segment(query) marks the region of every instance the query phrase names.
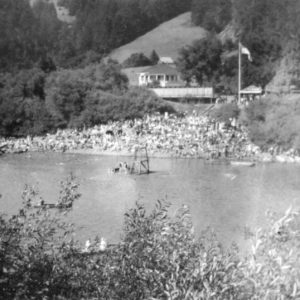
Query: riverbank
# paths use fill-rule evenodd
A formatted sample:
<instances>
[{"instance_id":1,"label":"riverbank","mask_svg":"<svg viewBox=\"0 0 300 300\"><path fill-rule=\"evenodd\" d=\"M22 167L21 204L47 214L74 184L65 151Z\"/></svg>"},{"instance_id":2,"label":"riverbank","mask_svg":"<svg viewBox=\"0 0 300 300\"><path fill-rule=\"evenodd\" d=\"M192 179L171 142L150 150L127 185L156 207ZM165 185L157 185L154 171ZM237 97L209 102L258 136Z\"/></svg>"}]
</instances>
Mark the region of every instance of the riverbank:
<instances>
[{"instance_id":1,"label":"riverbank","mask_svg":"<svg viewBox=\"0 0 300 300\"><path fill-rule=\"evenodd\" d=\"M300 157L296 156L289 156L285 154L273 156L266 152L262 152L248 159L255 162L270 163L276 162L285 163L300 163ZM135 152L121 151L118 152L114 151L106 151L92 150L83 149L79 150L69 150L65 152L72 154L94 155L109 156L132 157ZM186 158L207 159L207 155L203 154L196 157L180 157L172 156L168 154L164 153L157 152L155 153L149 153L149 158L179 158L183 159ZM233 159L228 158L228 162Z\"/></svg>"},{"instance_id":2,"label":"riverbank","mask_svg":"<svg viewBox=\"0 0 300 300\"><path fill-rule=\"evenodd\" d=\"M104 125L95 126L91 128L79 130L73 129L59 130L55 133L39 137L30 137L18 139L13 138L1 139L0 144L3 153L17 153L41 151L47 151L104 155L132 156L138 147L147 147L149 157L217 159L222 158L236 160L246 160L268 162L276 161L281 162L300 162L300 157L293 151L278 154L272 149L268 152L263 152L249 140L247 132L245 128L233 126L226 126L207 117L195 115L180 117L173 115L154 115L132 121L114 122Z\"/></svg>"}]
</instances>

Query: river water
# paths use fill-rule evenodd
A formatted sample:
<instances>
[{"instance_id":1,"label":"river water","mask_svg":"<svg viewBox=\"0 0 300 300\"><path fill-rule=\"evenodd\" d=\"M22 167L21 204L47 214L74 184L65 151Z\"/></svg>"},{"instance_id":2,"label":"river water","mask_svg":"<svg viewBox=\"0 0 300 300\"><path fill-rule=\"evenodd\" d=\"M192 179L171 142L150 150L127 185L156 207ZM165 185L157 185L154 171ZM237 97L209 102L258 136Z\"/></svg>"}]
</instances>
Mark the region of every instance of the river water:
<instances>
[{"instance_id":1,"label":"river water","mask_svg":"<svg viewBox=\"0 0 300 300\"><path fill-rule=\"evenodd\" d=\"M120 160L129 162L130 158L111 156L47 153L33 153L21 155L5 155L0 158L0 176L1 212L10 215L17 211L21 206L21 194L25 184L33 185L39 189L42 196L46 202L56 202L59 192L59 183L63 180L72 172L80 183L80 192L82 196L75 204L70 216L71 220L75 223L77 238L82 241L97 235L105 237L110 242L117 242L120 238L124 219L123 214L135 205L136 201L143 202L148 209L153 208L157 199L167 199L172 205L170 209L171 216L183 204L189 205L197 234L209 226L213 227L222 242L228 243L234 241L241 245L243 244L245 227L255 228L265 224L265 213L268 209L277 212L283 212L291 205L295 208L300 208L300 166L289 164L259 164L253 167L207 164L204 160L189 159L150 159L150 166L153 174L136 176L121 174L109 174L108 169L116 165Z\"/></svg>"}]
</instances>

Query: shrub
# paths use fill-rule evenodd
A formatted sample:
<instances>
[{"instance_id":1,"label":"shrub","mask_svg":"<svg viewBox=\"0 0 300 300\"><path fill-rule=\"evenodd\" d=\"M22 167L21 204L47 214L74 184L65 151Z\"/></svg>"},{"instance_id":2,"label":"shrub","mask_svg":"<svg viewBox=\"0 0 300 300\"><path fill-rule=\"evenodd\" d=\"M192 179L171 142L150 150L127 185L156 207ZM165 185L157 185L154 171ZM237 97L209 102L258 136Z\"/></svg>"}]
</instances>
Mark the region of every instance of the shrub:
<instances>
[{"instance_id":1,"label":"shrub","mask_svg":"<svg viewBox=\"0 0 300 300\"><path fill-rule=\"evenodd\" d=\"M96 237L92 242L88 252L82 252L79 243L72 239L73 227L63 221L63 217L69 210L62 209L58 211L48 210L46 206L34 207L34 201L41 200L37 192L27 187L23 195L24 207L14 216L8 219L0 217L0 292L3 299L166 299L276 299L300 299L300 218L298 213L289 209L281 219L273 214L269 214L269 225L264 229L257 230L252 236L252 249L243 260L236 246L224 249L211 230L205 230L197 240L188 208L184 206L177 211L174 217L168 215L169 204L165 201L157 201L154 209L148 214L143 204L138 203L125 214L124 230L120 243L108 246L105 250L97 248L100 240ZM79 197L77 190L78 186L70 179L62 187L60 202L73 201Z\"/></svg>"},{"instance_id":2,"label":"shrub","mask_svg":"<svg viewBox=\"0 0 300 300\"><path fill-rule=\"evenodd\" d=\"M252 290L252 299L299 299L300 295L300 284L299 280L300 276L300 223L299 212L293 211L291 207L285 212L284 216L280 217L273 213L268 213L268 222L266 228L257 230L252 238L252 251L249 257L245 260L241 266L244 276L245 285L250 285Z\"/></svg>"},{"instance_id":3,"label":"shrub","mask_svg":"<svg viewBox=\"0 0 300 300\"><path fill-rule=\"evenodd\" d=\"M20 137L30 135L41 135L59 128L81 128L85 126L92 126L102 123L106 123L110 120L119 120L141 118L147 113L160 112L174 112L173 108L157 98L154 94L144 89L134 88L128 88L128 78L121 72L120 65L110 59L107 63L102 63L96 66L92 65L88 66L83 69L71 70L61 70L47 74L37 69L19 72L14 78L11 74L3 74L0 78L0 135L8 137Z\"/></svg>"},{"instance_id":4,"label":"shrub","mask_svg":"<svg viewBox=\"0 0 300 300\"><path fill-rule=\"evenodd\" d=\"M129 88L125 94L121 96L116 96L111 94L100 92L94 95L90 95L87 99L86 104L86 109L83 111L82 116L81 123L90 126L95 124L106 123L110 120L117 121L144 117L147 114L151 114L155 112L164 113L164 112L175 113L174 108L170 105L166 104L161 100L156 97L153 93L146 89L140 88Z\"/></svg>"},{"instance_id":5,"label":"shrub","mask_svg":"<svg viewBox=\"0 0 300 300\"><path fill-rule=\"evenodd\" d=\"M102 123L106 123L110 120L116 121L121 120L139 118L143 117L147 113L159 112L164 113L165 111L174 112L174 109L170 106L166 105L152 93L145 89L131 87L127 87L127 79L120 72L119 66L114 61L110 61L97 67L90 66L82 70L60 72L48 78L47 91L48 92L46 100L49 110L54 118L58 127L75 127L92 126Z\"/></svg>"},{"instance_id":6,"label":"shrub","mask_svg":"<svg viewBox=\"0 0 300 300\"><path fill-rule=\"evenodd\" d=\"M279 147L284 150L292 148L299 150L299 140L300 124L299 120L300 110L300 106L298 96L293 97L293 98L269 96L260 101L253 102L241 112L240 122L247 126L251 140L264 149L271 147Z\"/></svg>"},{"instance_id":7,"label":"shrub","mask_svg":"<svg viewBox=\"0 0 300 300\"><path fill-rule=\"evenodd\" d=\"M42 201L37 191L30 187L26 186L22 196L23 200L23 207L18 213L7 220L2 216L0 220L0 292L2 299L49 299L61 294L63 290L70 288L66 275L68 274L68 269L64 263L65 259L75 248L72 239L72 227L63 222L62 213L68 212L64 209L54 212L49 210L44 206L35 207L36 204ZM72 202L78 198L77 186L71 177L66 183L62 183L61 199L70 201Z\"/></svg>"},{"instance_id":8,"label":"shrub","mask_svg":"<svg viewBox=\"0 0 300 300\"><path fill-rule=\"evenodd\" d=\"M221 104L216 106L216 108L211 112L210 116L220 122L223 122L228 123L230 119L234 119L233 118L237 119L240 113L240 110L236 103L228 103L224 104Z\"/></svg>"},{"instance_id":9,"label":"shrub","mask_svg":"<svg viewBox=\"0 0 300 300\"><path fill-rule=\"evenodd\" d=\"M145 66L149 66L153 63L152 62L148 57L143 54L145 53L134 53L123 62L123 66L124 68L135 67Z\"/></svg>"}]
</instances>

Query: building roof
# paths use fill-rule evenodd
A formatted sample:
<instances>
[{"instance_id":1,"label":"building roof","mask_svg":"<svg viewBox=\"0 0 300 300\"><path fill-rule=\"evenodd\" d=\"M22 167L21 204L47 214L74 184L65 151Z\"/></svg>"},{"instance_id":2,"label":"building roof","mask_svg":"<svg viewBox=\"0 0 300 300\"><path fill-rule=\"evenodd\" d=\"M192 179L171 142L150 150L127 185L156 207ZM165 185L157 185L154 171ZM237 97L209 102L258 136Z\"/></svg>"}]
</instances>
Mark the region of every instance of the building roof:
<instances>
[{"instance_id":1,"label":"building roof","mask_svg":"<svg viewBox=\"0 0 300 300\"><path fill-rule=\"evenodd\" d=\"M174 60L170 57L161 57L160 56L159 63L166 64L174 64Z\"/></svg>"},{"instance_id":2,"label":"building roof","mask_svg":"<svg viewBox=\"0 0 300 300\"><path fill-rule=\"evenodd\" d=\"M153 66L152 66L146 69L145 69L143 73L147 73L149 75L165 74L168 75L179 75L179 73L176 69L176 68L169 66L165 64L158 64Z\"/></svg>"},{"instance_id":3,"label":"building roof","mask_svg":"<svg viewBox=\"0 0 300 300\"><path fill-rule=\"evenodd\" d=\"M262 88L260 87L258 87L254 85L251 85L246 88L240 91L240 94L262 94Z\"/></svg>"}]
</instances>

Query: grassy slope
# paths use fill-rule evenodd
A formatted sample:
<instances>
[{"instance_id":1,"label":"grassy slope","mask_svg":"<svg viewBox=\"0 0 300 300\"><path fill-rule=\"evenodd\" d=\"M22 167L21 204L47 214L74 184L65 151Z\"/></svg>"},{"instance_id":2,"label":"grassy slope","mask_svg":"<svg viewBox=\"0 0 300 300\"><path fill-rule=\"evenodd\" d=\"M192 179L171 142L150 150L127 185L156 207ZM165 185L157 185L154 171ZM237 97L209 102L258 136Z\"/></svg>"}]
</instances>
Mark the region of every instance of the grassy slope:
<instances>
[{"instance_id":1,"label":"grassy slope","mask_svg":"<svg viewBox=\"0 0 300 300\"><path fill-rule=\"evenodd\" d=\"M121 63L133 53L142 52L147 55L151 53L153 49L157 52L159 56L168 56L174 59L178 56L178 50L184 46L192 43L194 40L203 38L207 32L202 28L191 25L191 15L189 11L176 17L169 21L162 23L161 25L130 43L122 46L116 49L111 53L110 57L117 60Z\"/></svg>"}]
</instances>

